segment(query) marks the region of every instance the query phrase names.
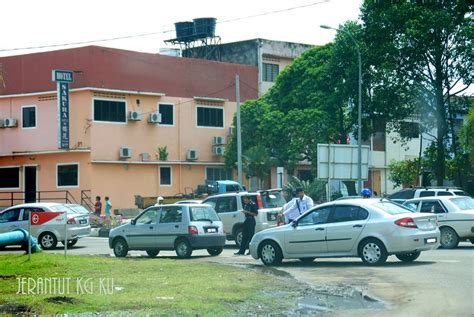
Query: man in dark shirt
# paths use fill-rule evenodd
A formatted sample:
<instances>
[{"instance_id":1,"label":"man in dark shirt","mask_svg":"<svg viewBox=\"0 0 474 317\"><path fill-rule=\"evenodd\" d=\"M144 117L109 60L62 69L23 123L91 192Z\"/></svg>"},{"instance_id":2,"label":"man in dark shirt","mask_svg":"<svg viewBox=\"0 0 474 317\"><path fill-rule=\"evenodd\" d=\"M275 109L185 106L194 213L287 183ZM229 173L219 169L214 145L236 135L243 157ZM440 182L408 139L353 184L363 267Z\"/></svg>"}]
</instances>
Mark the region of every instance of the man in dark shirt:
<instances>
[{"instance_id":1,"label":"man in dark shirt","mask_svg":"<svg viewBox=\"0 0 474 317\"><path fill-rule=\"evenodd\" d=\"M244 255L246 249L248 249L249 244L255 232L255 228L256 224L255 218L258 213L258 209L256 204L251 200L249 196L243 196L243 208L242 212L243 212L245 216L245 220L243 226L243 235L241 245L239 251L234 255Z\"/></svg>"}]
</instances>

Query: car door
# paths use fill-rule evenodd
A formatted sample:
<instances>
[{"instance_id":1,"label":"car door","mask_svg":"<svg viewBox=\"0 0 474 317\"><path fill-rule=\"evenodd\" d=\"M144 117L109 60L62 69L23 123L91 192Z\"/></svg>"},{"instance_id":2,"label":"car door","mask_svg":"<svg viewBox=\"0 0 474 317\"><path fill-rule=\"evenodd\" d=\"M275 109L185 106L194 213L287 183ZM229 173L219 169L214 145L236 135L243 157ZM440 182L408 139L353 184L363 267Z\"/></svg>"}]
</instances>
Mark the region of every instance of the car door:
<instances>
[{"instance_id":1,"label":"car door","mask_svg":"<svg viewBox=\"0 0 474 317\"><path fill-rule=\"evenodd\" d=\"M20 220L21 208L11 208L13 209L6 210L0 213L0 233L3 233L12 231L21 227L22 220Z\"/></svg>"},{"instance_id":2,"label":"car door","mask_svg":"<svg viewBox=\"0 0 474 317\"><path fill-rule=\"evenodd\" d=\"M327 245L329 253L338 252L348 252L353 248L364 228L368 220L369 212L361 207L351 205L341 204L334 207L327 226Z\"/></svg>"},{"instance_id":3,"label":"car door","mask_svg":"<svg viewBox=\"0 0 474 317\"><path fill-rule=\"evenodd\" d=\"M33 212L42 212L46 211L42 208L38 207L24 207L20 216L21 221L20 222L20 228L25 229L23 230L28 230L28 224L29 214ZM53 231L54 233L54 228L49 228L48 229L48 225L38 225L34 226L31 226L31 235L35 237L38 237L40 233L44 232L45 231Z\"/></svg>"},{"instance_id":4,"label":"car door","mask_svg":"<svg viewBox=\"0 0 474 317\"><path fill-rule=\"evenodd\" d=\"M332 207L324 207L322 208L318 208L311 211L302 217L296 222L292 230L285 232L284 242L285 246L285 250L287 254L294 255L299 254L309 256L320 253L323 253L327 251L326 230L327 221Z\"/></svg>"},{"instance_id":5,"label":"car door","mask_svg":"<svg viewBox=\"0 0 474 317\"><path fill-rule=\"evenodd\" d=\"M181 235L186 235L188 230L187 225L184 224L183 219L183 210L188 207L184 206L165 206L167 205L161 207L160 217L159 222L156 229L157 240L157 244L158 248L169 249L173 249L176 238Z\"/></svg>"},{"instance_id":6,"label":"car door","mask_svg":"<svg viewBox=\"0 0 474 317\"><path fill-rule=\"evenodd\" d=\"M147 209L135 220L135 224L130 226L130 230L127 235L128 240L130 249L140 249L149 248L155 246L157 238L156 235L156 228L158 220L159 212L159 207L151 207Z\"/></svg>"}]
</instances>

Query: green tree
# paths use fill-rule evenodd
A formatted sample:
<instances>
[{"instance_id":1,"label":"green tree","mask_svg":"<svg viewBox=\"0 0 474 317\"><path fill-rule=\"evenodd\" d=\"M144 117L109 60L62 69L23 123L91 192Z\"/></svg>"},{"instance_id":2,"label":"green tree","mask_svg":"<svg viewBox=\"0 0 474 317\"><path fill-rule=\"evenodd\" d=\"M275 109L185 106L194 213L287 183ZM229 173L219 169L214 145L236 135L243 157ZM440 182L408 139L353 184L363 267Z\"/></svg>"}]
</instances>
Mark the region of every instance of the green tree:
<instances>
[{"instance_id":1,"label":"green tree","mask_svg":"<svg viewBox=\"0 0 474 317\"><path fill-rule=\"evenodd\" d=\"M461 144L465 152L469 158L470 163L472 168L474 169L474 107L471 108L467 116L464 124L461 129L460 134L460 138Z\"/></svg>"},{"instance_id":2,"label":"green tree","mask_svg":"<svg viewBox=\"0 0 474 317\"><path fill-rule=\"evenodd\" d=\"M266 148L262 145L257 145L245 151L243 155L243 169L247 176L252 177L257 177L259 190L263 188L263 184L270 174L271 168L273 165L273 161L267 153Z\"/></svg>"},{"instance_id":3,"label":"green tree","mask_svg":"<svg viewBox=\"0 0 474 317\"><path fill-rule=\"evenodd\" d=\"M395 187L401 186L406 187L410 185L415 185L419 174L420 168L420 162L418 158L413 160L408 160L396 161L394 160L389 163L389 179L393 182Z\"/></svg>"},{"instance_id":4,"label":"green tree","mask_svg":"<svg viewBox=\"0 0 474 317\"><path fill-rule=\"evenodd\" d=\"M406 91L403 86L411 88L406 100L410 100L414 92L418 98L402 103L407 111L416 109L422 116L426 129L436 127L436 158L434 171L438 185L442 185L446 174L445 160L448 144L453 144L456 150L456 139L452 128L450 134L450 123L462 109L454 107L452 102L453 98L468 88L472 82L474 53L472 46L473 30L472 13L474 4L467 0L425 1L391 1L365 0L362 9L365 40L370 53L370 66L373 82L379 84L385 92L380 102L390 103L389 95L395 98L399 95L403 96ZM399 93L396 89L403 89Z\"/></svg>"}]
</instances>

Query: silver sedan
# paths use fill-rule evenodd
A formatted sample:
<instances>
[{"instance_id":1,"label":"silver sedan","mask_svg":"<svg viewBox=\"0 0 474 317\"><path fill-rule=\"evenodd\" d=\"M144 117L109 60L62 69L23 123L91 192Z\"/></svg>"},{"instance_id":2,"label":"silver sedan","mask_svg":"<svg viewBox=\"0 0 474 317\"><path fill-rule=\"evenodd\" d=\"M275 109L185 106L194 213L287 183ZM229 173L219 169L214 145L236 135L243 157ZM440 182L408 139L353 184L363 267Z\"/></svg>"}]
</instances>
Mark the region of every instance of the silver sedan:
<instances>
[{"instance_id":1,"label":"silver sedan","mask_svg":"<svg viewBox=\"0 0 474 317\"><path fill-rule=\"evenodd\" d=\"M379 265L385 263L389 255L394 255L402 261L409 262L416 260L422 251L434 249L439 246L440 233L435 215L418 214L389 201L381 199L352 199L332 202L319 205L303 214L290 224L265 230L255 234L250 244L250 252L253 258L262 260L265 265L277 265L284 259L291 259L295 258L305 262L310 262L319 257L360 257L366 265Z\"/></svg>"}]
</instances>

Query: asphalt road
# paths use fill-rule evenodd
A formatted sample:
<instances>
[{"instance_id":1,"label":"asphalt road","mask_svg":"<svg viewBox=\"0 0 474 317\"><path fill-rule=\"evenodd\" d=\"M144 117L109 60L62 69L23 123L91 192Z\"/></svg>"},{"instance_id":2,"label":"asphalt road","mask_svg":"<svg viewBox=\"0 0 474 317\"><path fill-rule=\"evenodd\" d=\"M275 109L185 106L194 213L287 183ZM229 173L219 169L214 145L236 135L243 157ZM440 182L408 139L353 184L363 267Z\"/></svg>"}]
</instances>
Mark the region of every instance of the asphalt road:
<instances>
[{"instance_id":1,"label":"asphalt road","mask_svg":"<svg viewBox=\"0 0 474 317\"><path fill-rule=\"evenodd\" d=\"M392 255L385 266L377 267L364 266L359 258L326 259L316 259L313 263L305 264L298 261L284 261L282 265L270 271L260 262L248 256L234 256L235 246L231 242L220 256L210 257L205 250L194 251L192 261L207 261L230 265L236 265L262 271L266 274L277 274L282 271L291 274L295 279L307 283L314 289L321 291L321 294L334 294L332 301L327 299L326 306L334 308L330 314L336 316L345 316L350 312L350 316L365 316L370 315L389 316L474 316L474 245L470 243L461 243L457 249L449 250L436 250L423 252L418 260L413 263L402 263ZM89 237L80 240L76 246L69 250L67 254L82 255L96 255L113 256L112 250L108 248L108 240L104 238ZM375 299L383 303L384 309L370 307L347 310L351 308L346 299L358 293L368 295L367 300ZM175 258L175 253L171 251L162 251L158 257L168 257ZM139 251L131 251L128 256L145 257L147 253ZM19 253L24 251L10 248L0 254L9 253ZM59 248L45 252L63 253L63 248Z\"/></svg>"}]
</instances>

